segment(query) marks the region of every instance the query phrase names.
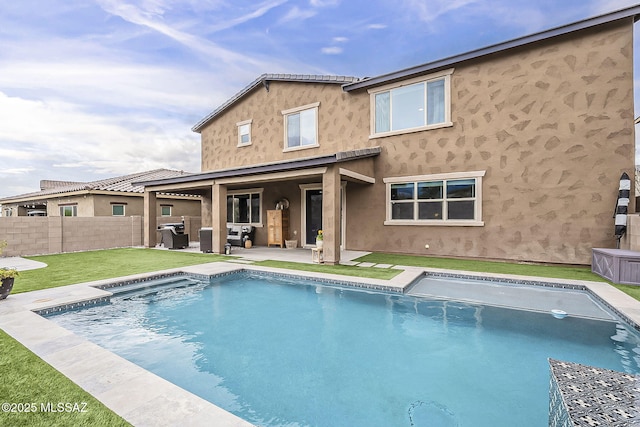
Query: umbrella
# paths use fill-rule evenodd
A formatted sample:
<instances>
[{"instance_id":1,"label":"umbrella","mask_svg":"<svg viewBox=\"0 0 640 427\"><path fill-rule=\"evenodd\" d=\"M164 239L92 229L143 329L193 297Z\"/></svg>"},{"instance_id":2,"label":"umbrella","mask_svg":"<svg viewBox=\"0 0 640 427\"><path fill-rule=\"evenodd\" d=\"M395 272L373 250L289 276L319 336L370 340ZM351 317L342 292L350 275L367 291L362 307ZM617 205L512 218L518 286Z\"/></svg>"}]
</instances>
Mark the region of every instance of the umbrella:
<instances>
[{"instance_id":1,"label":"umbrella","mask_svg":"<svg viewBox=\"0 0 640 427\"><path fill-rule=\"evenodd\" d=\"M617 247L619 248L620 244L620 240L625 233L626 233L627 217L630 193L630 179L626 172L621 175L619 189L618 198L614 214L615 220L615 234L617 241Z\"/></svg>"}]
</instances>

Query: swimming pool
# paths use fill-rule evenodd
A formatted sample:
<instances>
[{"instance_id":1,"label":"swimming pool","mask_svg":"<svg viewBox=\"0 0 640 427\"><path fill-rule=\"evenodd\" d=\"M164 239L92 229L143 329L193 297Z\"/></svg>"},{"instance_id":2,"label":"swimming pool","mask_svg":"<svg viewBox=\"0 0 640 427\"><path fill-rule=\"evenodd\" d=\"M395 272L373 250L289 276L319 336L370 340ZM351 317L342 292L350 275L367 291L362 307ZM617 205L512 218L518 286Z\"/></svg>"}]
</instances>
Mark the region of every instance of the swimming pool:
<instances>
[{"instance_id":1,"label":"swimming pool","mask_svg":"<svg viewBox=\"0 0 640 427\"><path fill-rule=\"evenodd\" d=\"M638 336L621 321L569 317L559 320L545 313L379 292L348 289L307 281L303 285L281 277L241 273L193 284L154 291L151 295L123 294L113 298L110 303L48 317L53 321L255 424L266 426L319 426L338 425L361 426L447 426L546 425L548 417L549 357L638 374Z\"/></svg>"}]
</instances>

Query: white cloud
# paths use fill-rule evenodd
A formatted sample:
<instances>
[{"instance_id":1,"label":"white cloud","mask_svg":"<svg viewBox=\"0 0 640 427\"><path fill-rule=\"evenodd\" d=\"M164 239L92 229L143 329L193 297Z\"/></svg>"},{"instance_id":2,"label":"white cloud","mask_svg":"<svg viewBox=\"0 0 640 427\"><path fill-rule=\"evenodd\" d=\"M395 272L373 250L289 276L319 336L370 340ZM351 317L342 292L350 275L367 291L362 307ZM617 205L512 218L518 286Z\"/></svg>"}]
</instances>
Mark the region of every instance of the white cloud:
<instances>
[{"instance_id":1,"label":"white cloud","mask_svg":"<svg viewBox=\"0 0 640 427\"><path fill-rule=\"evenodd\" d=\"M338 36L340 37L335 37L332 39L334 43L345 43L349 40L348 39L347 37Z\"/></svg>"},{"instance_id":2,"label":"white cloud","mask_svg":"<svg viewBox=\"0 0 640 427\"><path fill-rule=\"evenodd\" d=\"M388 28L386 24L379 24L375 23L377 24L371 24L367 26L368 29L377 30Z\"/></svg>"},{"instance_id":3,"label":"white cloud","mask_svg":"<svg viewBox=\"0 0 640 427\"><path fill-rule=\"evenodd\" d=\"M415 16L420 20L426 22L432 22L437 20L442 15L451 11L469 6L471 4L477 3L480 0L432 0L428 2L421 0L405 0L404 4L408 7L410 13Z\"/></svg>"},{"instance_id":4,"label":"white cloud","mask_svg":"<svg viewBox=\"0 0 640 427\"><path fill-rule=\"evenodd\" d=\"M637 5L637 0L594 0L592 3L591 8L593 15L598 15L625 8Z\"/></svg>"},{"instance_id":5,"label":"white cloud","mask_svg":"<svg viewBox=\"0 0 640 427\"><path fill-rule=\"evenodd\" d=\"M303 10L296 6L293 6L286 15L279 20L279 23L282 24L290 22L298 22L303 21L315 16L317 13L317 11L312 9Z\"/></svg>"},{"instance_id":6,"label":"white cloud","mask_svg":"<svg viewBox=\"0 0 640 427\"><path fill-rule=\"evenodd\" d=\"M309 3L311 6L319 8L323 7L327 7L336 6L340 4L340 0L310 0Z\"/></svg>"},{"instance_id":7,"label":"white cloud","mask_svg":"<svg viewBox=\"0 0 640 427\"><path fill-rule=\"evenodd\" d=\"M333 47L325 47L321 49L321 51L323 54L334 55L340 54L343 52L343 48L335 46Z\"/></svg>"},{"instance_id":8,"label":"white cloud","mask_svg":"<svg viewBox=\"0 0 640 427\"><path fill-rule=\"evenodd\" d=\"M0 147L0 153L10 155L18 165L17 170L29 170L26 165L44 161L60 168L85 168L111 174L128 173L146 168L169 167L179 167L191 171L199 171L199 136L193 133L179 120L166 119L161 121L154 117L139 115L134 118L116 115L109 116L87 113L79 106L58 101L34 101L13 97L0 93L0 110L5 112L4 124L0 128L0 141L11 141L20 147L19 153L7 146Z\"/></svg>"}]
</instances>

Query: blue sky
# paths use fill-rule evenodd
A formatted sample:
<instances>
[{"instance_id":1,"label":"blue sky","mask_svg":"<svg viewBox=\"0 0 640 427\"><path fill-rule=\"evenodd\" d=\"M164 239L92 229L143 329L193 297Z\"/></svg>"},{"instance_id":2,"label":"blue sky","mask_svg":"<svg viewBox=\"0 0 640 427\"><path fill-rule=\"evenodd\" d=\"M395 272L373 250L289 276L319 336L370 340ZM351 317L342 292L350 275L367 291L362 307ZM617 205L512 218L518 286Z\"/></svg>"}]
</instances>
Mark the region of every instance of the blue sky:
<instances>
[{"instance_id":1,"label":"blue sky","mask_svg":"<svg viewBox=\"0 0 640 427\"><path fill-rule=\"evenodd\" d=\"M164 167L192 172L200 172L200 138L190 127L262 73L334 74L362 77L383 74L631 6L639 0L271 0L259 1L227 0L19 0L3 0L0 9L0 160L0 198L39 190L39 180L88 181Z\"/></svg>"}]
</instances>

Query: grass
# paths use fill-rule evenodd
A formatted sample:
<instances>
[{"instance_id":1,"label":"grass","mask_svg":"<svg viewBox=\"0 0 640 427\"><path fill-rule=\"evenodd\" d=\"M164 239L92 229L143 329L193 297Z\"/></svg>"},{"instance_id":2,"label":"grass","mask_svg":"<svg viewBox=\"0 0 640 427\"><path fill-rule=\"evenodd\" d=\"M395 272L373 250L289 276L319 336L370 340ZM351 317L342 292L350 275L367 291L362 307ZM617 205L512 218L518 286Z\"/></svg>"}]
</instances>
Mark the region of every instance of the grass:
<instances>
[{"instance_id":1,"label":"grass","mask_svg":"<svg viewBox=\"0 0 640 427\"><path fill-rule=\"evenodd\" d=\"M153 249L126 248L28 257L30 259L48 264L46 268L25 271L15 280L13 292L18 293L110 278L211 262L229 258L219 255L185 252L161 251Z\"/></svg>"},{"instance_id":2,"label":"grass","mask_svg":"<svg viewBox=\"0 0 640 427\"><path fill-rule=\"evenodd\" d=\"M0 425L37 427L66 426L131 426L126 421L117 415L92 396L16 341L0 330L0 370L2 377L0 384L0 403L28 404L30 409L35 409L35 412L24 412L24 407L15 406L16 412L5 412L4 407L0 417ZM79 404L75 406L70 406L71 412L44 412L42 406L49 403L56 409L59 403ZM80 412L83 408L85 412Z\"/></svg>"},{"instance_id":3,"label":"grass","mask_svg":"<svg viewBox=\"0 0 640 427\"><path fill-rule=\"evenodd\" d=\"M429 268L436 268L480 272L519 275L550 278L606 282L640 301L640 286L614 284L591 271L590 267L584 266L548 265L524 263L514 263L431 257L378 253L373 253L359 258L353 261L380 263Z\"/></svg>"},{"instance_id":4,"label":"grass","mask_svg":"<svg viewBox=\"0 0 640 427\"><path fill-rule=\"evenodd\" d=\"M264 261L255 262L254 265L271 267L295 270L344 275L348 276L379 279L389 280L401 273L401 270L394 269L372 268L368 268L339 265L309 264L281 261L266 260Z\"/></svg>"},{"instance_id":5,"label":"grass","mask_svg":"<svg viewBox=\"0 0 640 427\"><path fill-rule=\"evenodd\" d=\"M596 281L605 281L603 278L591 272L589 267L579 266L570 266L531 264L522 264L502 262L443 258L379 253L373 253L354 260L360 262L368 262L429 268L436 268L480 272L534 276L541 277Z\"/></svg>"}]
</instances>

